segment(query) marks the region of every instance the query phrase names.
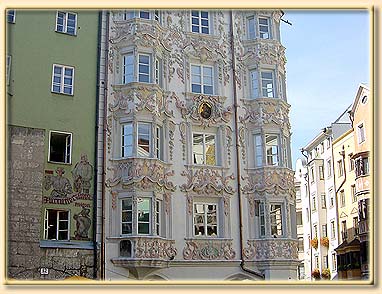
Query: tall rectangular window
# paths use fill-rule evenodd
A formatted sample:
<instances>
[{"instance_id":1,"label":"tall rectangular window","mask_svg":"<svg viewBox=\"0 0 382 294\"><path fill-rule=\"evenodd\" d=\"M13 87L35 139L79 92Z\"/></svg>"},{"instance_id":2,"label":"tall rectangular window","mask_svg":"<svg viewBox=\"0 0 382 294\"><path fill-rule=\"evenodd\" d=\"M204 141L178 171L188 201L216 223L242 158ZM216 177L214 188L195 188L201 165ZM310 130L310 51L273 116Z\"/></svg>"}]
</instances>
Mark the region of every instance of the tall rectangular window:
<instances>
[{"instance_id":1,"label":"tall rectangular window","mask_svg":"<svg viewBox=\"0 0 382 294\"><path fill-rule=\"evenodd\" d=\"M316 198L314 195L312 198L312 209L314 212L317 208L316 203Z\"/></svg>"},{"instance_id":2,"label":"tall rectangular window","mask_svg":"<svg viewBox=\"0 0 382 294\"><path fill-rule=\"evenodd\" d=\"M133 82L134 78L134 58L132 53L130 53L123 56L123 84L127 84L128 83Z\"/></svg>"},{"instance_id":3,"label":"tall rectangular window","mask_svg":"<svg viewBox=\"0 0 382 294\"><path fill-rule=\"evenodd\" d=\"M195 133L193 135L193 163L195 164L199 164L216 165L215 144L215 135L213 134Z\"/></svg>"},{"instance_id":4,"label":"tall rectangular window","mask_svg":"<svg viewBox=\"0 0 382 294\"><path fill-rule=\"evenodd\" d=\"M13 10L8 9L7 12L7 22L10 23L15 23L15 20L16 12L17 11Z\"/></svg>"},{"instance_id":5,"label":"tall rectangular window","mask_svg":"<svg viewBox=\"0 0 382 294\"><path fill-rule=\"evenodd\" d=\"M137 142L137 155L141 157L150 157L151 153L151 124L149 123L138 123Z\"/></svg>"},{"instance_id":6,"label":"tall rectangular window","mask_svg":"<svg viewBox=\"0 0 382 294\"><path fill-rule=\"evenodd\" d=\"M157 126L155 130L155 154L156 158L163 160L163 155L162 138L163 130L161 126Z\"/></svg>"},{"instance_id":7,"label":"tall rectangular window","mask_svg":"<svg viewBox=\"0 0 382 294\"><path fill-rule=\"evenodd\" d=\"M191 66L191 89L193 93L213 94L213 70L212 66L192 65Z\"/></svg>"},{"instance_id":8,"label":"tall rectangular window","mask_svg":"<svg viewBox=\"0 0 382 294\"><path fill-rule=\"evenodd\" d=\"M259 91L259 85L258 72L257 70L253 70L250 72L251 90L251 98L258 98L260 96Z\"/></svg>"},{"instance_id":9,"label":"tall rectangular window","mask_svg":"<svg viewBox=\"0 0 382 294\"><path fill-rule=\"evenodd\" d=\"M328 255L324 255L323 258L323 267L324 269L328 268Z\"/></svg>"},{"instance_id":10,"label":"tall rectangular window","mask_svg":"<svg viewBox=\"0 0 382 294\"><path fill-rule=\"evenodd\" d=\"M357 202L356 189L355 185L351 185L351 192L352 200L353 204L355 202Z\"/></svg>"},{"instance_id":11,"label":"tall rectangular window","mask_svg":"<svg viewBox=\"0 0 382 294\"><path fill-rule=\"evenodd\" d=\"M274 98L275 98L275 91L274 72L272 71L261 71L260 73L261 77L261 81L262 95L263 97Z\"/></svg>"},{"instance_id":12,"label":"tall rectangular window","mask_svg":"<svg viewBox=\"0 0 382 294\"><path fill-rule=\"evenodd\" d=\"M133 153L133 128L132 123L127 123L122 126L122 136L121 153L122 157L131 157Z\"/></svg>"},{"instance_id":13,"label":"tall rectangular window","mask_svg":"<svg viewBox=\"0 0 382 294\"><path fill-rule=\"evenodd\" d=\"M364 124L362 123L357 126L357 130L358 144L360 144L364 142L365 140L365 131Z\"/></svg>"},{"instance_id":14,"label":"tall rectangular window","mask_svg":"<svg viewBox=\"0 0 382 294\"><path fill-rule=\"evenodd\" d=\"M333 189L330 189L329 192L330 208L334 206L334 200Z\"/></svg>"},{"instance_id":15,"label":"tall rectangular window","mask_svg":"<svg viewBox=\"0 0 382 294\"><path fill-rule=\"evenodd\" d=\"M318 238L318 228L316 223L313 227L313 230L314 238Z\"/></svg>"},{"instance_id":16,"label":"tall rectangular window","mask_svg":"<svg viewBox=\"0 0 382 294\"><path fill-rule=\"evenodd\" d=\"M47 209L45 210L44 229L44 239L49 240L69 240L69 211L65 210Z\"/></svg>"},{"instance_id":17,"label":"tall rectangular window","mask_svg":"<svg viewBox=\"0 0 382 294\"><path fill-rule=\"evenodd\" d=\"M349 171L355 170L354 169L354 159L352 159L353 153L351 153L348 155L349 161Z\"/></svg>"},{"instance_id":18,"label":"tall rectangular window","mask_svg":"<svg viewBox=\"0 0 382 294\"><path fill-rule=\"evenodd\" d=\"M332 253L332 271L336 271L337 270L337 266L336 253Z\"/></svg>"},{"instance_id":19,"label":"tall rectangular window","mask_svg":"<svg viewBox=\"0 0 382 294\"><path fill-rule=\"evenodd\" d=\"M324 224L322 226L322 237L327 237L327 226L328 225Z\"/></svg>"},{"instance_id":20,"label":"tall rectangular window","mask_svg":"<svg viewBox=\"0 0 382 294\"><path fill-rule=\"evenodd\" d=\"M368 175L369 173L369 161L368 157L358 157L355 161L355 173L357 177L360 176Z\"/></svg>"},{"instance_id":21,"label":"tall rectangular window","mask_svg":"<svg viewBox=\"0 0 382 294\"><path fill-rule=\"evenodd\" d=\"M312 166L310 170L311 172L311 183L314 183L315 180L314 169Z\"/></svg>"},{"instance_id":22,"label":"tall rectangular window","mask_svg":"<svg viewBox=\"0 0 382 294\"><path fill-rule=\"evenodd\" d=\"M151 81L150 74L151 70L150 69L150 55L143 54L139 54L138 57L138 80L139 82L150 83Z\"/></svg>"},{"instance_id":23,"label":"tall rectangular window","mask_svg":"<svg viewBox=\"0 0 382 294\"><path fill-rule=\"evenodd\" d=\"M341 190L340 193L340 203L341 207L344 207L345 205L345 195L344 190Z\"/></svg>"},{"instance_id":24,"label":"tall rectangular window","mask_svg":"<svg viewBox=\"0 0 382 294\"><path fill-rule=\"evenodd\" d=\"M74 81L74 67L54 64L53 66L52 79L52 87L51 91L55 93L57 93L69 95L73 95Z\"/></svg>"},{"instance_id":25,"label":"tall rectangular window","mask_svg":"<svg viewBox=\"0 0 382 294\"><path fill-rule=\"evenodd\" d=\"M56 20L56 32L64 33L72 35L76 35L77 19L77 14L68 12L57 11Z\"/></svg>"},{"instance_id":26,"label":"tall rectangular window","mask_svg":"<svg viewBox=\"0 0 382 294\"><path fill-rule=\"evenodd\" d=\"M270 22L270 18L266 17L260 17L258 18L259 24L259 30L260 38L263 39L270 39L271 37L271 31Z\"/></svg>"},{"instance_id":27,"label":"tall rectangular window","mask_svg":"<svg viewBox=\"0 0 382 294\"><path fill-rule=\"evenodd\" d=\"M197 33L209 34L209 13L206 11L200 11L192 10L191 13L191 24L192 32Z\"/></svg>"},{"instance_id":28,"label":"tall rectangular window","mask_svg":"<svg viewBox=\"0 0 382 294\"><path fill-rule=\"evenodd\" d=\"M160 86L162 87L162 61L158 56L155 61L155 83Z\"/></svg>"},{"instance_id":29,"label":"tall rectangular window","mask_svg":"<svg viewBox=\"0 0 382 294\"><path fill-rule=\"evenodd\" d=\"M344 175L343 162L344 161L340 160L338 161L337 162L337 166L339 178L340 177Z\"/></svg>"},{"instance_id":30,"label":"tall rectangular window","mask_svg":"<svg viewBox=\"0 0 382 294\"><path fill-rule=\"evenodd\" d=\"M326 195L325 193L321 193L321 207L324 209L326 209Z\"/></svg>"},{"instance_id":31,"label":"tall rectangular window","mask_svg":"<svg viewBox=\"0 0 382 294\"><path fill-rule=\"evenodd\" d=\"M331 159L328 159L327 162L327 174L328 178L331 177L332 174Z\"/></svg>"},{"instance_id":32,"label":"tall rectangular window","mask_svg":"<svg viewBox=\"0 0 382 294\"><path fill-rule=\"evenodd\" d=\"M354 235L357 236L359 235L359 224L358 217L353 217L353 221Z\"/></svg>"},{"instance_id":33,"label":"tall rectangular window","mask_svg":"<svg viewBox=\"0 0 382 294\"><path fill-rule=\"evenodd\" d=\"M347 238L347 227L346 220L345 220L341 222L341 235L343 240L346 240Z\"/></svg>"},{"instance_id":34,"label":"tall rectangular window","mask_svg":"<svg viewBox=\"0 0 382 294\"><path fill-rule=\"evenodd\" d=\"M279 146L278 140L278 136L273 134L266 134L265 137L265 145L267 160L267 165L269 165L278 166L279 164L278 146Z\"/></svg>"},{"instance_id":35,"label":"tall rectangular window","mask_svg":"<svg viewBox=\"0 0 382 294\"><path fill-rule=\"evenodd\" d=\"M252 16L247 19L248 35L248 39L254 39L256 38L255 23L255 18Z\"/></svg>"},{"instance_id":36,"label":"tall rectangular window","mask_svg":"<svg viewBox=\"0 0 382 294\"><path fill-rule=\"evenodd\" d=\"M259 232L261 237L265 236L265 219L264 204L263 202L259 202Z\"/></svg>"},{"instance_id":37,"label":"tall rectangular window","mask_svg":"<svg viewBox=\"0 0 382 294\"><path fill-rule=\"evenodd\" d=\"M302 214L302 213L303 212L300 211L296 212L296 225L298 226L303 225Z\"/></svg>"},{"instance_id":38,"label":"tall rectangular window","mask_svg":"<svg viewBox=\"0 0 382 294\"><path fill-rule=\"evenodd\" d=\"M270 207L270 215L271 235L274 236L282 236L283 234L282 217L282 205L280 204L271 204Z\"/></svg>"},{"instance_id":39,"label":"tall rectangular window","mask_svg":"<svg viewBox=\"0 0 382 294\"><path fill-rule=\"evenodd\" d=\"M325 166L321 165L319 167L319 174L320 180L323 180L324 178L324 167Z\"/></svg>"},{"instance_id":40,"label":"tall rectangular window","mask_svg":"<svg viewBox=\"0 0 382 294\"><path fill-rule=\"evenodd\" d=\"M331 222L331 239L335 239L336 237L335 222L333 219Z\"/></svg>"},{"instance_id":41,"label":"tall rectangular window","mask_svg":"<svg viewBox=\"0 0 382 294\"><path fill-rule=\"evenodd\" d=\"M156 235L160 236L161 234L161 202L160 200L156 200L155 205L155 229Z\"/></svg>"},{"instance_id":42,"label":"tall rectangular window","mask_svg":"<svg viewBox=\"0 0 382 294\"><path fill-rule=\"evenodd\" d=\"M298 237L298 250L299 252L303 252L304 250L304 240L301 236L299 239Z\"/></svg>"},{"instance_id":43,"label":"tall rectangular window","mask_svg":"<svg viewBox=\"0 0 382 294\"><path fill-rule=\"evenodd\" d=\"M255 135L255 163L256 167L258 167L263 165L263 148L262 139L261 135Z\"/></svg>"},{"instance_id":44,"label":"tall rectangular window","mask_svg":"<svg viewBox=\"0 0 382 294\"><path fill-rule=\"evenodd\" d=\"M315 268L319 268L319 256L317 255L315 255L314 259L315 257Z\"/></svg>"},{"instance_id":45,"label":"tall rectangular window","mask_svg":"<svg viewBox=\"0 0 382 294\"><path fill-rule=\"evenodd\" d=\"M49 142L49 155L48 160L49 162L64 163L70 164L71 162L72 139L72 133L58 132L51 131L50 133Z\"/></svg>"},{"instance_id":46,"label":"tall rectangular window","mask_svg":"<svg viewBox=\"0 0 382 294\"><path fill-rule=\"evenodd\" d=\"M194 236L218 237L218 231L217 208L217 204L207 204L195 203L194 206Z\"/></svg>"},{"instance_id":47,"label":"tall rectangular window","mask_svg":"<svg viewBox=\"0 0 382 294\"><path fill-rule=\"evenodd\" d=\"M324 152L324 142L321 142L320 145L320 153L323 154Z\"/></svg>"},{"instance_id":48,"label":"tall rectangular window","mask_svg":"<svg viewBox=\"0 0 382 294\"><path fill-rule=\"evenodd\" d=\"M121 217L121 233L124 234L132 234L132 199L130 198L126 198L128 199L122 199L121 204L122 202Z\"/></svg>"},{"instance_id":49,"label":"tall rectangular window","mask_svg":"<svg viewBox=\"0 0 382 294\"><path fill-rule=\"evenodd\" d=\"M150 230L151 210L150 208L151 204L151 199L147 198L137 198L137 216L138 230L138 234L146 234L144 235L150 234Z\"/></svg>"}]
</instances>

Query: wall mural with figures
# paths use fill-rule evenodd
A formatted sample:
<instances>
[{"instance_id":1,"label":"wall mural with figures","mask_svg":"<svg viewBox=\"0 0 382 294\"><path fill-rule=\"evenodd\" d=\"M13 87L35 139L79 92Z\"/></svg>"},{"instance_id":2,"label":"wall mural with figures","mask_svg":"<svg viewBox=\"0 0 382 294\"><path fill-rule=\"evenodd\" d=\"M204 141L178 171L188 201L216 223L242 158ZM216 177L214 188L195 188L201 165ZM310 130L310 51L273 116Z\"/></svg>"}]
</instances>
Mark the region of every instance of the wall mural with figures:
<instances>
[{"instance_id":1,"label":"wall mural with figures","mask_svg":"<svg viewBox=\"0 0 382 294\"><path fill-rule=\"evenodd\" d=\"M94 171L93 173L93 166L89 163L87 154L81 154L79 161L73 165L63 167L59 166L54 169L46 169L43 184L43 210L51 209L66 210L70 210L70 240L91 241L92 209L92 205L93 197L92 193Z\"/></svg>"}]
</instances>

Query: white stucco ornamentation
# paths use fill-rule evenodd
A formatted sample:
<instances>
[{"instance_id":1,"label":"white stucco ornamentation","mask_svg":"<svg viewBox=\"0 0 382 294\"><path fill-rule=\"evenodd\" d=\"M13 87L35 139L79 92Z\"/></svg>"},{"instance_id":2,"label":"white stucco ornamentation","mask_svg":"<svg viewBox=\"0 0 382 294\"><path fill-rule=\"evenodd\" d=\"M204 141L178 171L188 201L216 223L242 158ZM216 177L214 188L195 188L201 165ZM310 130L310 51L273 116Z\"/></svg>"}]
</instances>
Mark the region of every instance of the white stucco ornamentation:
<instances>
[{"instance_id":1,"label":"white stucco ornamentation","mask_svg":"<svg viewBox=\"0 0 382 294\"><path fill-rule=\"evenodd\" d=\"M298 241L286 239L284 240L276 239L278 240L260 240L247 240L247 247L243 248L243 253L245 260L250 261L278 260L296 260L298 257Z\"/></svg>"},{"instance_id":2,"label":"white stucco ornamentation","mask_svg":"<svg viewBox=\"0 0 382 294\"><path fill-rule=\"evenodd\" d=\"M185 246L183 250L183 258L186 260L233 260L236 254L232 247L232 240L222 239L207 240L199 239L192 239L190 240L186 240Z\"/></svg>"},{"instance_id":3,"label":"white stucco ornamentation","mask_svg":"<svg viewBox=\"0 0 382 294\"><path fill-rule=\"evenodd\" d=\"M160 259L167 259L172 258L177 255L177 251L174 246L176 241L172 240L167 240L156 238L150 238L140 237L136 239L135 248L135 252L134 256L137 258Z\"/></svg>"}]
</instances>

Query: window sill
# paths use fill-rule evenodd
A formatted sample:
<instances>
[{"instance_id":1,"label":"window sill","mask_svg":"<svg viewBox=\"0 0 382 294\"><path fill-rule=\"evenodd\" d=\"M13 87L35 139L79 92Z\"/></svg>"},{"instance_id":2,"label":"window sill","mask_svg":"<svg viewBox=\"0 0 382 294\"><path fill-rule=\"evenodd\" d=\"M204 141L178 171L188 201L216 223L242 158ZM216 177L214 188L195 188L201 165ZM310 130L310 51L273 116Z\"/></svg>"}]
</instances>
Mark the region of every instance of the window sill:
<instances>
[{"instance_id":1,"label":"window sill","mask_svg":"<svg viewBox=\"0 0 382 294\"><path fill-rule=\"evenodd\" d=\"M56 164L68 166L72 165L72 162L68 163L60 162L56 162L48 160L48 163L52 164Z\"/></svg>"},{"instance_id":2,"label":"window sill","mask_svg":"<svg viewBox=\"0 0 382 294\"><path fill-rule=\"evenodd\" d=\"M87 249L91 250L94 249L94 243L91 241L81 241L61 240L40 240L40 248L56 248L77 249Z\"/></svg>"},{"instance_id":3,"label":"window sill","mask_svg":"<svg viewBox=\"0 0 382 294\"><path fill-rule=\"evenodd\" d=\"M68 94L61 92L57 92L51 91L52 94L61 95L63 95L73 97L74 96L73 92L72 94Z\"/></svg>"},{"instance_id":4,"label":"window sill","mask_svg":"<svg viewBox=\"0 0 382 294\"><path fill-rule=\"evenodd\" d=\"M185 164L186 167L191 168L199 169L206 168L222 170L226 170L230 169L228 167L224 167L219 165L212 165L196 164Z\"/></svg>"},{"instance_id":5,"label":"window sill","mask_svg":"<svg viewBox=\"0 0 382 294\"><path fill-rule=\"evenodd\" d=\"M55 30L56 33L70 36L77 37L77 33L73 34L65 32L62 32Z\"/></svg>"}]
</instances>

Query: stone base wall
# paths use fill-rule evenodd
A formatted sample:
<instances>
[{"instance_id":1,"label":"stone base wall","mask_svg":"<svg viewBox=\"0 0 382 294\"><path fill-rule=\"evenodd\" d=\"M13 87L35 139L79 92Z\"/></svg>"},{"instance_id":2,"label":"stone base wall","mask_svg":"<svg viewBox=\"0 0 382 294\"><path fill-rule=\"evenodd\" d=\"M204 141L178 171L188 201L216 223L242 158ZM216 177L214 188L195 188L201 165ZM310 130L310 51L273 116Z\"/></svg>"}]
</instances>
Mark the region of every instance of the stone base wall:
<instances>
[{"instance_id":1,"label":"stone base wall","mask_svg":"<svg viewBox=\"0 0 382 294\"><path fill-rule=\"evenodd\" d=\"M42 229L41 211L42 203L42 184L44 176L44 165L46 161L45 146L45 130L13 126L8 127L8 155L7 216L8 221L7 240L8 244L7 255L8 278L34 280L44 279L49 280L58 280L75 275L82 276L92 279L94 278L94 251L81 249L45 248L40 248L40 233ZM46 268L48 273L41 275L41 268Z\"/></svg>"}]
</instances>

